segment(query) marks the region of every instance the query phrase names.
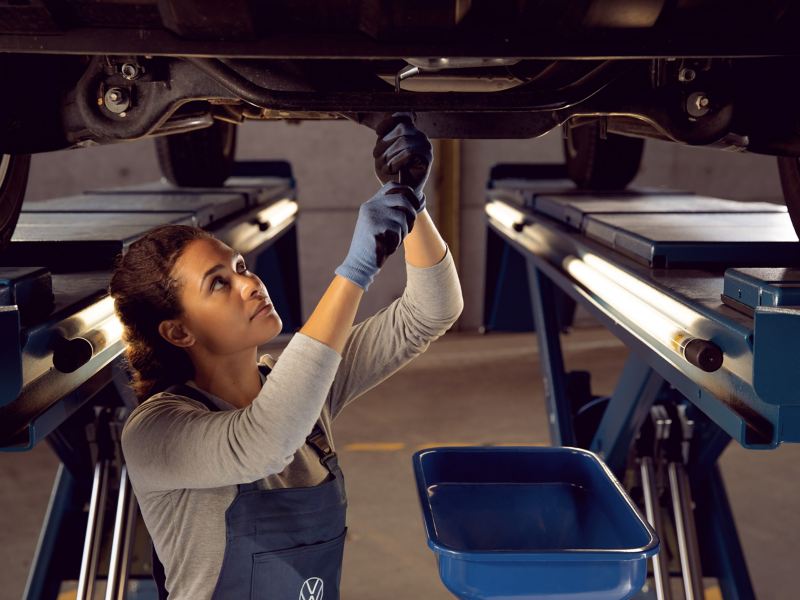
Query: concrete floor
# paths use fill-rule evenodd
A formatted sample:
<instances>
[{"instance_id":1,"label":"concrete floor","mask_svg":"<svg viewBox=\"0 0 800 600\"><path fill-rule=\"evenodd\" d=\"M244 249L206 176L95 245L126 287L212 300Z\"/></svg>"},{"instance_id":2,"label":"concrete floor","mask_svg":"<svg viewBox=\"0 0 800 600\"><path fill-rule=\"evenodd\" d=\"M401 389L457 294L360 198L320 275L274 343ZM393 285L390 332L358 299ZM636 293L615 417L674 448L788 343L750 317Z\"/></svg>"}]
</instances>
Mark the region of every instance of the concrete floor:
<instances>
[{"instance_id":1,"label":"concrete floor","mask_svg":"<svg viewBox=\"0 0 800 600\"><path fill-rule=\"evenodd\" d=\"M336 422L336 440L347 482L350 507L348 519L350 537L345 552L342 598L349 600L372 600L379 598L442 600L453 597L440 584L433 554L427 549L410 465L412 453L421 447L451 444L547 443L547 432L534 336L519 334L448 334L414 363L350 406ZM793 600L800 597L795 579L800 551L795 542L800 535L800 518L796 510L800 478L800 446L786 446L771 452L749 452L733 446L723 455L722 464L758 598L773 600ZM43 446L25 454L0 454L0 600L18 599L21 595L56 466L52 453ZM610 393L627 351L602 330L581 329L564 338L568 368L592 370L594 393Z\"/></svg>"}]
</instances>

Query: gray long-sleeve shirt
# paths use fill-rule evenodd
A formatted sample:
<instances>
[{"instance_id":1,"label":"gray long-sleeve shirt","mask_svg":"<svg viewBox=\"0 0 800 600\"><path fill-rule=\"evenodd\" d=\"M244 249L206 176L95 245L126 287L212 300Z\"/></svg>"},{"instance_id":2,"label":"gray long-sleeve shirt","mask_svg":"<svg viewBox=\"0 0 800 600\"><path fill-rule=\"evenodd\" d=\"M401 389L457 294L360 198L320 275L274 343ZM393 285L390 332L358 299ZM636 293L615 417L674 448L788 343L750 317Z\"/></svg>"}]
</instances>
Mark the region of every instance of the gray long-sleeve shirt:
<instances>
[{"instance_id":1,"label":"gray long-sleeve shirt","mask_svg":"<svg viewBox=\"0 0 800 600\"><path fill-rule=\"evenodd\" d=\"M225 511L236 495L238 483L257 481L265 489L312 486L322 482L327 474L314 450L304 442L319 418L332 446L331 421L352 400L378 384L422 352L454 323L464 306L457 275L449 250L441 263L425 269L407 265L407 284L403 295L387 307L351 329L342 356L328 346L298 332L275 362L268 354L258 359L272 368L269 378L250 406L238 410L221 399L206 393L222 411L214 412L192 399L163 392L151 397L135 409L123 427L122 446L132 484L144 520L166 572L166 585L172 600L210 598L220 570L225 546Z\"/></svg>"}]
</instances>

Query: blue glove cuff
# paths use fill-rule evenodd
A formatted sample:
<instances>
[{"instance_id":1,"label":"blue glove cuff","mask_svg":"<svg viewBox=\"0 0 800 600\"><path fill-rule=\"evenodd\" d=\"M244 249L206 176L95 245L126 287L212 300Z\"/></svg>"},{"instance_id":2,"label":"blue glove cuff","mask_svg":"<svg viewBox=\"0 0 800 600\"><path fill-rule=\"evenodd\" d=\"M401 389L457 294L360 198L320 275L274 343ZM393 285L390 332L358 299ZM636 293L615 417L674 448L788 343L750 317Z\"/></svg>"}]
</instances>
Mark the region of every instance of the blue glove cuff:
<instances>
[{"instance_id":1,"label":"blue glove cuff","mask_svg":"<svg viewBox=\"0 0 800 600\"><path fill-rule=\"evenodd\" d=\"M345 278L349 280L360 287L366 292L373 281L375 274L372 269L366 269L360 268L348 261L347 261L335 269L335 274Z\"/></svg>"}]
</instances>

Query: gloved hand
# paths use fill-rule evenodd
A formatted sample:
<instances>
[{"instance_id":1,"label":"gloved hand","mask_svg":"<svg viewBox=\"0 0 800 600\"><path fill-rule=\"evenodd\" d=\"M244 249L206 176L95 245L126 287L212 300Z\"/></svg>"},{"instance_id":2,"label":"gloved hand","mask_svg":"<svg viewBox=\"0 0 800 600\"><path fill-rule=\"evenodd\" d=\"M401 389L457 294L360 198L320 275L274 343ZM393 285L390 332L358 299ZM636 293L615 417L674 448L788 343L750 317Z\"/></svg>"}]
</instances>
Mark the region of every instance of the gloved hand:
<instances>
[{"instance_id":1,"label":"gloved hand","mask_svg":"<svg viewBox=\"0 0 800 600\"><path fill-rule=\"evenodd\" d=\"M370 199L361 205L358 216L349 251L343 263L336 269L335 273L350 280L361 287L366 291L387 258L397 249L413 227L420 203L411 188L390 182L386 184Z\"/></svg>"},{"instance_id":2,"label":"gloved hand","mask_svg":"<svg viewBox=\"0 0 800 600\"><path fill-rule=\"evenodd\" d=\"M382 184L392 181L411 187L420 202L419 213L425 208L424 186L430 174L433 159L432 146L426 135L415 127L411 113L398 112L380 122L376 128L378 138L373 152L376 175Z\"/></svg>"}]
</instances>

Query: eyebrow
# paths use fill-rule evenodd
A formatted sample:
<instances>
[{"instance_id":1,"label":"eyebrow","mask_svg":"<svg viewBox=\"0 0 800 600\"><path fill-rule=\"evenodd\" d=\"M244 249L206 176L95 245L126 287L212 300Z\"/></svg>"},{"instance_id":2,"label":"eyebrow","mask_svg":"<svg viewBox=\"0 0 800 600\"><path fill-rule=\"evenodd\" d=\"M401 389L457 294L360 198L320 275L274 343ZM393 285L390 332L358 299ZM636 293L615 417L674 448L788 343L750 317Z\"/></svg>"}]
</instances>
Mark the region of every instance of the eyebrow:
<instances>
[{"instance_id":1,"label":"eyebrow","mask_svg":"<svg viewBox=\"0 0 800 600\"><path fill-rule=\"evenodd\" d=\"M205 284L205 280L211 275L218 271L226 266L220 263L207 270L202 279L200 284L200 288L203 289ZM236 253L232 258L232 260L237 261L240 259L244 262L244 258L240 253Z\"/></svg>"}]
</instances>

